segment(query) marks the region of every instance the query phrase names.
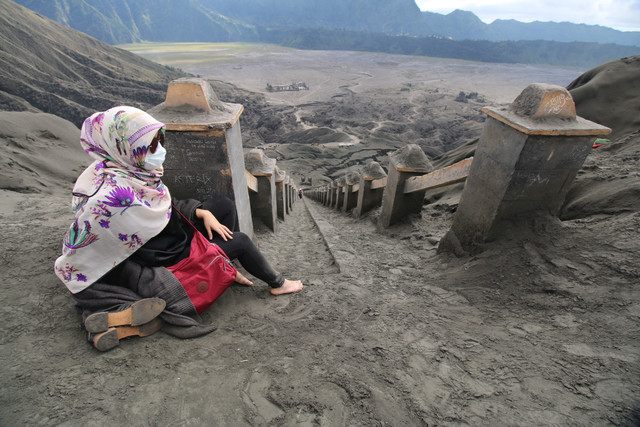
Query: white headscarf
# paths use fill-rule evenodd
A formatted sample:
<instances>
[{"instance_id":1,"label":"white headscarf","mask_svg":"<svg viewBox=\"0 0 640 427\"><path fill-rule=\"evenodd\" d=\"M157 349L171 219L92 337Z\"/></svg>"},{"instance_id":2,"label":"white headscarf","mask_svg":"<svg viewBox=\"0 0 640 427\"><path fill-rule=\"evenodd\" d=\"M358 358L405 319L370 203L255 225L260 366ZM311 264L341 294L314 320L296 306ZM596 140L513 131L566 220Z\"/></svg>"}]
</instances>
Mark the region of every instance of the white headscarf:
<instances>
[{"instance_id":1,"label":"white headscarf","mask_svg":"<svg viewBox=\"0 0 640 427\"><path fill-rule=\"evenodd\" d=\"M76 217L63 241L62 254L55 262L55 273L73 294L82 291L136 251L141 246L164 229L171 215L171 200L169 192L160 179L163 173L162 167L149 172L144 169L146 155L154 137L165 125L143 111L132 107L120 106L95 114L85 120L81 130L81 146L95 160L78 178L73 190L72 208Z\"/></svg>"}]
</instances>

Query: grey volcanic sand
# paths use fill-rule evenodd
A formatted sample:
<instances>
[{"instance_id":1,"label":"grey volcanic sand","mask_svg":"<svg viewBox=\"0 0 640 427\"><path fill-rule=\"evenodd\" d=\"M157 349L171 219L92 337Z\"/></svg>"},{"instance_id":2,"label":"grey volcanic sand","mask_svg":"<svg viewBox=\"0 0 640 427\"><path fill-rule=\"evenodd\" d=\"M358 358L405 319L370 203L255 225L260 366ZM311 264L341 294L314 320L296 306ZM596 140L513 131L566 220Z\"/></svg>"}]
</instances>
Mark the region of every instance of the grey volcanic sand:
<instances>
[{"instance_id":1,"label":"grey volcanic sand","mask_svg":"<svg viewBox=\"0 0 640 427\"><path fill-rule=\"evenodd\" d=\"M208 61L204 55L196 61L181 63L175 51L141 53L142 57L167 65L175 66L202 77L229 82L251 91L266 93L270 102L298 105L319 101L325 101L348 90L359 93L366 90L396 88L409 83L420 88L435 88L456 94L460 91L474 91L486 96L492 102L509 103L531 82L544 82L565 86L586 70L516 64L484 63L460 60L364 52L336 51L305 51L281 48L270 48L263 52L233 53L226 61L212 60ZM309 87L310 91L290 92L266 92L266 84L288 84L303 80Z\"/></svg>"},{"instance_id":2,"label":"grey volcanic sand","mask_svg":"<svg viewBox=\"0 0 640 427\"><path fill-rule=\"evenodd\" d=\"M460 186L429 193L422 214L381 232L375 227L377 211L360 220L303 198L274 235L258 224L257 243L277 268L306 284L301 294L270 297L267 286L258 282L253 287L233 286L203 316L220 328L206 337L181 341L160 332L149 337L127 339L111 352L99 353L90 346L67 291L53 274L52 265L60 251L61 239L72 219L69 192L74 178L84 165L77 143L78 129L57 128L34 113L0 113L2 128L2 183L0 210L2 293L6 303L0 312L0 360L3 383L0 395L0 425L105 425L127 423L139 425L633 425L637 420L640 386L639 201L637 132L605 148L595 149L582 170L561 219L547 219L511 230L475 257L457 258L435 254L437 243L450 226L460 192ZM493 77L509 95L491 93L488 76L479 71L493 66L452 62L434 60L442 66L441 89L453 95L476 86L489 102L509 102L523 87L544 75L525 76L532 67L499 65L519 80L514 84L502 74ZM372 85L361 93L373 97L380 83L391 85L392 70L406 67L395 56L369 55L383 64L384 74L369 63L369 75L389 74L378 82L361 78L359 85ZM302 57L321 70L323 61L332 61L326 66L354 73L348 53L304 53ZM322 81L283 72L283 82L306 79L313 89ZM56 161L65 172L41 167L62 150L67 156ZM270 100L294 104L294 94L268 95ZM403 74L386 90L397 92L407 79ZM282 66L302 69L291 56ZM264 84L256 80L245 87L257 90ZM465 106L477 112L482 105L471 101ZM392 95L384 98L393 111ZM221 67L222 80L231 76ZM461 82L448 88L447 81Z\"/></svg>"}]
</instances>

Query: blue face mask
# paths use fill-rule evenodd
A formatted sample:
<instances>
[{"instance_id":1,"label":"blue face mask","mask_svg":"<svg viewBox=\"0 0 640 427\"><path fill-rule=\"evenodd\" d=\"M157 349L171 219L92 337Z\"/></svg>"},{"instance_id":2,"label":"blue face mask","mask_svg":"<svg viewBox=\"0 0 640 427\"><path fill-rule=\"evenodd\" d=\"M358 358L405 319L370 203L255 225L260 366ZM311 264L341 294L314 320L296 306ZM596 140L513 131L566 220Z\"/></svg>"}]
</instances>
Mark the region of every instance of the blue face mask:
<instances>
[{"instance_id":1,"label":"blue face mask","mask_svg":"<svg viewBox=\"0 0 640 427\"><path fill-rule=\"evenodd\" d=\"M144 167L145 170L154 170L161 167L164 162L166 154L166 151L162 145L158 143L155 153L148 152L146 156Z\"/></svg>"}]
</instances>

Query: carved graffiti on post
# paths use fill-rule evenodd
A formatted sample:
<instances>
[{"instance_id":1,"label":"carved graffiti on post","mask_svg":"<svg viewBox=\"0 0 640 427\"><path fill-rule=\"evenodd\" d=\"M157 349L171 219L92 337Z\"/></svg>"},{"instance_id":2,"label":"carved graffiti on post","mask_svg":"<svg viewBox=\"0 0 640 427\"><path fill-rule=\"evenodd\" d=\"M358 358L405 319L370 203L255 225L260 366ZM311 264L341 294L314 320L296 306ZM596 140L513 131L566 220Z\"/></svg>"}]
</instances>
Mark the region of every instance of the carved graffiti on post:
<instances>
[{"instance_id":1,"label":"carved graffiti on post","mask_svg":"<svg viewBox=\"0 0 640 427\"><path fill-rule=\"evenodd\" d=\"M545 103L540 106L542 111L538 114L541 116L555 116L560 115L564 116L570 114L570 112L563 114L567 108L569 102L573 102L567 94L561 92L552 97L548 98Z\"/></svg>"},{"instance_id":2,"label":"carved graffiti on post","mask_svg":"<svg viewBox=\"0 0 640 427\"><path fill-rule=\"evenodd\" d=\"M224 134L216 135L210 135L185 132L167 132L169 139L167 146L167 157L164 180L168 185L173 194L182 198L193 198L202 200L214 195L225 195L233 198L233 191L227 155L226 139Z\"/></svg>"},{"instance_id":3,"label":"carved graffiti on post","mask_svg":"<svg viewBox=\"0 0 640 427\"><path fill-rule=\"evenodd\" d=\"M178 184L191 184L208 185L213 184L212 180L210 175L203 174L199 174L195 175L178 174L173 177L173 183Z\"/></svg>"},{"instance_id":4,"label":"carved graffiti on post","mask_svg":"<svg viewBox=\"0 0 640 427\"><path fill-rule=\"evenodd\" d=\"M555 118L562 119L570 119L575 120L576 113L575 110L575 105L571 96L567 90L563 88L559 90L551 89L543 90L542 89L536 93L538 98L539 105L533 117L535 119Z\"/></svg>"}]
</instances>

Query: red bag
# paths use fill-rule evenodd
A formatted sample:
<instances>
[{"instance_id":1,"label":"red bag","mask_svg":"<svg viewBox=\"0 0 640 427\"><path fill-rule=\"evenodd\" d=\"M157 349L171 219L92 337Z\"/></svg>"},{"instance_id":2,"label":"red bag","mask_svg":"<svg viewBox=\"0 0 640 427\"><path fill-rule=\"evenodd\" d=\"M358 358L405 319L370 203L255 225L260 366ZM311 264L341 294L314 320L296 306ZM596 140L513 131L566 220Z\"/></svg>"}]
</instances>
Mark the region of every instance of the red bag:
<instances>
[{"instance_id":1,"label":"red bag","mask_svg":"<svg viewBox=\"0 0 640 427\"><path fill-rule=\"evenodd\" d=\"M183 218L195 231L191 244L190 255L173 266L167 267L179 280L199 314L205 310L235 281L237 270L221 248L217 245L208 241L178 209L178 211Z\"/></svg>"}]
</instances>

